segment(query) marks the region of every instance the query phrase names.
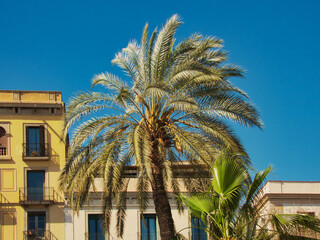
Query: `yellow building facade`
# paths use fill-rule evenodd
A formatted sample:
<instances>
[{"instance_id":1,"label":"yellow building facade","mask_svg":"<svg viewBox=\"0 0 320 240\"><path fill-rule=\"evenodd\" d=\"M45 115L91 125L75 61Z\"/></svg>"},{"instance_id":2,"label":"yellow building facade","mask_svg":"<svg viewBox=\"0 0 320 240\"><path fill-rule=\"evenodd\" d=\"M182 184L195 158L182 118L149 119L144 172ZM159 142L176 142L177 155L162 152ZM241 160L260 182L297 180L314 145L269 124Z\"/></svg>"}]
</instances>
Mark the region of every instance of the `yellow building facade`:
<instances>
[{"instance_id":1,"label":"yellow building facade","mask_svg":"<svg viewBox=\"0 0 320 240\"><path fill-rule=\"evenodd\" d=\"M0 239L5 240L27 240L36 239L61 240L65 239L64 212L64 194L58 190L58 180L61 170L65 165L66 145L62 137L65 109L62 99L61 92L49 91L12 91L0 90Z\"/></svg>"}]
</instances>

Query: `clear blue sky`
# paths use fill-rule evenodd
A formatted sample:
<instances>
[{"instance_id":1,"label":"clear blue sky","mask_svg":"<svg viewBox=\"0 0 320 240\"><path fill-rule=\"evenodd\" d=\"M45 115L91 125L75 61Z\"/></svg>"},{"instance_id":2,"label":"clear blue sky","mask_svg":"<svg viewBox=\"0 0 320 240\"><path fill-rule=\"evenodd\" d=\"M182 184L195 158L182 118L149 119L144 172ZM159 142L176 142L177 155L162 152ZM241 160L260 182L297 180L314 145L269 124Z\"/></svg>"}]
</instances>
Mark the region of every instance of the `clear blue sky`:
<instances>
[{"instance_id":1,"label":"clear blue sky","mask_svg":"<svg viewBox=\"0 0 320 240\"><path fill-rule=\"evenodd\" d=\"M246 79L233 79L235 84L247 92L261 112L265 127L263 131L236 126L236 130L249 153L256 169L261 170L272 164L275 170L269 179L288 180L313 180L320 181L320 142L319 138L320 108L320 76L318 72L320 68L320 0L296 1L292 0L246 1L187 1L56 1L34 0L30 1L0 0L0 89L15 90L61 90L66 103L74 92L90 89L90 80L94 74L106 71L118 73L118 69L110 64L115 53L126 47L129 40L140 39L143 26L148 21L152 29L165 23L166 19L175 13L179 14L184 22L177 34L178 42L194 32L216 36L224 40L225 49L230 52L229 61L246 69Z\"/></svg>"}]
</instances>

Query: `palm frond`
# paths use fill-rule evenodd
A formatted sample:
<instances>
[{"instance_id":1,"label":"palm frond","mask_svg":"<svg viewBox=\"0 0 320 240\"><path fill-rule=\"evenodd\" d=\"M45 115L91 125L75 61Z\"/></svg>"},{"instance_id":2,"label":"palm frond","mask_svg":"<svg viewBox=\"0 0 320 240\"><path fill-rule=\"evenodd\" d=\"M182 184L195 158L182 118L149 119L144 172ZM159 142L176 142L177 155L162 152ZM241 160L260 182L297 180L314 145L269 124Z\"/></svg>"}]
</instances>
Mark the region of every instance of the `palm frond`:
<instances>
[{"instance_id":1,"label":"palm frond","mask_svg":"<svg viewBox=\"0 0 320 240\"><path fill-rule=\"evenodd\" d=\"M174 35L178 27L181 23L179 19L178 15L173 15L167 22L163 28L162 28L157 37L157 39L153 48L151 60L151 75L152 81L156 82L161 80L164 74L166 68L167 62L169 58L173 44L172 40L173 42Z\"/></svg>"},{"instance_id":2,"label":"palm frond","mask_svg":"<svg viewBox=\"0 0 320 240\"><path fill-rule=\"evenodd\" d=\"M299 214L271 214L271 221L273 225L274 228L282 239L317 239L315 238L302 236L300 235L301 227L305 229L310 229L315 232L320 233L320 220L315 218L314 216Z\"/></svg>"},{"instance_id":3,"label":"palm frond","mask_svg":"<svg viewBox=\"0 0 320 240\"><path fill-rule=\"evenodd\" d=\"M116 90L118 93L123 87L127 87L125 83L118 77L109 73L102 73L95 75L92 80L92 85L91 89L97 85L99 85L99 84L106 87L106 88L112 90Z\"/></svg>"},{"instance_id":4,"label":"palm frond","mask_svg":"<svg viewBox=\"0 0 320 240\"><path fill-rule=\"evenodd\" d=\"M127 189L129 181L129 179L126 179L125 183L122 189L116 193L116 197L117 205L116 204L117 210L117 223L116 225L117 229L117 233L118 237L121 237L123 235L124 231L124 226L126 215L127 203L126 205L127 195Z\"/></svg>"}]
</instances>

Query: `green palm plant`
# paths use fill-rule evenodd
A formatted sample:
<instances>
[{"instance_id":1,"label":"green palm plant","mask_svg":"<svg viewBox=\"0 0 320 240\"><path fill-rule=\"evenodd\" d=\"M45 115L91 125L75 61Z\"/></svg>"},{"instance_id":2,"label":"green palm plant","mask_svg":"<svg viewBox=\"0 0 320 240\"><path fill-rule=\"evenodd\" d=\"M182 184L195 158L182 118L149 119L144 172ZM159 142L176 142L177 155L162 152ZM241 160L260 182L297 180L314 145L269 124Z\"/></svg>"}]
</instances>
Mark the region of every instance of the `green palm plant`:
<instances>
[{"instance_id":1,"label":"green palm plant","mask_svg":"<svg viewBox=\"0 0 320 240\"><path fill-rule=\"evenodd\" d=\"M297 214L270 214L270 221L273 227L280 239L289 240L319 239L320 233L320 220L311 215ZM306 230L309 230L309 233L306 233ZM310 235L308 238L307 235ZM315 236L314 238L311 236Z\"/></svg>"},{"instance_id":2,"label":"green palm plant","mask_svg":"<svg viewBox=\"0 0 320 240\"><path fill-rule=\"evenodd\" d=\"M92 81L92 88L98 85L106 88L106 92L82 92L74 97L67 108L65 134L75 123L81 123L74 131L69 150L67 162L60 178L61 188L69 193L70 199L75 195L74 207L77 211L86 200L95 177L100 174L104 180L103 206L105 229L109 230L112 199L116 199L117 215L117 228L119 236L123 234L126 206L125 198L128 181L123 174L127 165L133 162L140 170L137 187L138 201L142 212L148 207L148 190L150 186L160 229L161 239L171 239L175 233L167 192L169 188L176 193L180 192L179 184L174 175L174 169L187 160L195 173L194 177L201 182L203 174L213 162L218 149L227 147L232 151L242 153L244 163L249 164L244 148L225 120L252 127L256 126L261 128L262 124L258 114L245 93L231 84L230 77L242 77L242 72L237 66L225 64L227 53L221 49L222 41L213 37L206 37L196 34L176 45L174 34L181 23L178 16L174 14L158 33L156 28L148 38L148 24L144 28L140 45L134 41L116 55L112 62L120 67L131 80L125 81L109 73L102 73L95 76ZM200 185L196 182L186 178L185 183L190 191L195 191Z\"/></svg>"},{"instance_id":3,"label":"green palm plant","mask_svg":"<svg viewBox=\"0 0 320 240\"><path fill-rule=\"evenodd\" d=\"M307 216L298 214L279 214L261 215L260 210L259 194L263 183L271 170L270 166L264 171L258 172L252 181L247 169L239 163L238 156L225 152L221 152L211 170L213 178L206 192L189 196L184 195L180 195L181 201L188 206L192 215L201 219L206 226L206 230L211 239L228 240L244 240L259 239L263 240L272 239L277 236L281 239L306 239L294 236L295 230L299 227L304 227L319 233L320 228L320 224L319 220L311 216ZM273 225L273 230L268 226Z\"/></svg>"}]
</instances>

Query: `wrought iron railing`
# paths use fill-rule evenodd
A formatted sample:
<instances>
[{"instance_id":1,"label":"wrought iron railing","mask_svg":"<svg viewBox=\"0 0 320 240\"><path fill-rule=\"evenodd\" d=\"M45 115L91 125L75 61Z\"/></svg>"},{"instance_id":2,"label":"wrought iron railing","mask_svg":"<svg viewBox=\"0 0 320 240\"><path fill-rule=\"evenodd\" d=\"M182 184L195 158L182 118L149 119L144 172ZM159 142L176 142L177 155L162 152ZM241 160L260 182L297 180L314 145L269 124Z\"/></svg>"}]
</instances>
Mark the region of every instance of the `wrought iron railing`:
<instances>
[{"instance_id":1,"label":"wrought iron railing","mask_svg":"<svg viewBox=\"0 0 320 240\"><path fill-rule=\"evenodd\" d=\"M137 233L138 235L138 239L141 240L156 239L154 240L158 239L162 239L160 237L160 232L152 233L143 233L139 232Z\"/></svg>"},{"instance_id":2,"label":"wrought iron railing","mask_svg":"<svg viewBox=\"0 0 320 240\"><path fill-rule=\"evenodd\" d=\"M49 144L47 143L23 143L23 157L48 157L49 155Z\"/></svg>"},{"instance_id":3,"label":"wrought iron railing","mask_svg":"<svg viewBox=\"0 0 320 240\"><path fill-rule=\"evenodd\" d=\"M7 147L3 146L0 146L0 156L6 156L7 154Z\"/></svg>"},{"instance_id":4,"label":"wrought iron railing","mask_svg":"<svg viewBox=\"0 0 320 240\"><path fill-rule=\"evenodd\" d=\"M2 205L6 205L10 203L0 192L0 207Z\"/></svg>"},{"instance_id":5,"label":"wrought iron railing","mask_svg":"<svg viewBox=\"0 0 320 240\"><path fill-rule=\"evenodd\" d=\"M48 188L20 188L19 193L19 199L20 203L31 204L38 204L40 203L45 204L64 203L64 199L51 187L46 187Z\"/></svg>"},{"instance_id":6,"label":"wrought iron railing","mask_svg":"<svg viewBox=\"0 0 320 240\"><path fill-rule=\"evenodd\" d=\"M27 230L29 231L24 231L23 234L24 237L23 240L59 240L48 230L43 231L39 231L36 233L32 230Z\"/></svg>"},{"instance_id":7,"label":"wrought iron railing","mask_svg":"<svg viewBox=\"0 0 320 240\"><path fill-rule=\"evenodd\" d=\"M97 233L90 233L86 232L85 235L85 240L94 240L99 239L112 240L116 240L116 238L112 237L113 236L109 234Z\"/></svg>"}]
</instances>

